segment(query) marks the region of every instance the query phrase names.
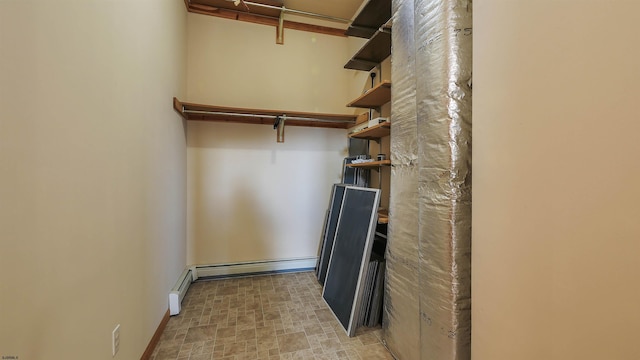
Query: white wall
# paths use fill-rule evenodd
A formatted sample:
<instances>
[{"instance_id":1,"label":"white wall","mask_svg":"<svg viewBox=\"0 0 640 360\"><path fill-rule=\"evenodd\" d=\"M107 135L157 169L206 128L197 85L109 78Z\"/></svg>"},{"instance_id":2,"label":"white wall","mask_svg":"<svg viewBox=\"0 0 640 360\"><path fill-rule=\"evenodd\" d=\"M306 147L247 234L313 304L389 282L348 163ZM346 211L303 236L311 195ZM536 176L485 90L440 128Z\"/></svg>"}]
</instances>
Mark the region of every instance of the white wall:
<instances>
[{"instance_id":1,"label":"white wall","mask_svg":"<svg viewBox=\"0 0 640 360\"><path fill-rule=\"evenodd\" d=\"M31 359L111 359L111 332L117 323L121 324L121 347L116 359L139 359L167 309L167 294L185 266L186 147L182 121L171 108L171 97L184 95L186 59L186 15L182 1L42 1L0 1L0 355Z\"/></svg>"},{"instance_id":2,"label":"white wall","mask_svg":"<svg viewBox=\"0 0 640 360\"><path fill-rule=\"evenodd\" d=\"M274 259L283 259L316 256L324 218L332 184L339 181L341 151L345 145L345 132L331 129L315 129L311 132L307 129L292 127L286 129L286 143L276 143L274 130L269 126L219 123L190 122L188 126L189 210L189 263L208 264Z\"/></svg>"},{"instance_id":3,"label":"white wall","mask_svg":"<svg viewBox=\"0 0 640 360\"><path fill-rule=\"evenodd\" d=\"M638 110L638 93L640 53L636 32L640 3L633 1L562 1L489 0L476 2L474 9L474 73L473 324L473 360L530 359L639 359L640 353L636 338L640 331L640 290L639 275L640 233L640 152Z\"/></svg>"},{"instance_id":4,"label":"white wall","mask_svg":"<svg viewBox=\"0 0 640 360\"><path fill-rule=\"evenodd\" d=\"M188 122L188 263L199 264L231 263L241 261L281 259L316 256L323 223L332 184L340 180L342 160L347 153L346 130L297 127L286 127L285 143L276 144L276 133L270 125L259 125ZM186 101L206 104L237 107L332 113L354 113L344 106L352 99L349 92L353 72L342 68L349 58L347 38L317 34L285 29L285 45L275 45L275 31L273 27L193 14L188 14L188 95Z\"/></svg>"}]
</instances>

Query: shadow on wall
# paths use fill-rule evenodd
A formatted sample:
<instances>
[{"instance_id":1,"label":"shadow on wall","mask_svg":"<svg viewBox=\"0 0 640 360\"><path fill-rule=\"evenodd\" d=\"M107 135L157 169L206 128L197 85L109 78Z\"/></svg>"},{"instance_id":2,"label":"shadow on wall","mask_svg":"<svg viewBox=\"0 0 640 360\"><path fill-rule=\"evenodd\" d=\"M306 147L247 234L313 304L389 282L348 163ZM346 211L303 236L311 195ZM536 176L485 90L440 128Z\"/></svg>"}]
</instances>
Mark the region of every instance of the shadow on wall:
<instances>
[{"instance_id":1,"label":"shadow on wall","mask_svg":"<svg viewBox=\"0 0 640 360\"><path fill-rule=\"evenodd\" d=\"M208 171L207 164L201 152L196 152L191 155L191 173L189 204L188 224L189 228L189 247L188 262L199 264L211 264L258 260L263 259L263 254L270 252L268 245L273 242L272 235L274 231L269 220L269 212L261 204L259 191L252 184L255 180L239 174L221 181Z\"/></svg>"},{"instance_id":2,"label":"shadow on wall","mask_svg":"<svg viewBox=\"0 0 640 360\"><path fill-rule=\"evenodd\" d=\"M348 153L348 144L346 130L342 129L316 128L292 126L287 126L285 130L285 143L276 143L276 132L271 125L259 125L217 122L204 122L194 121L187 124L187 135L188 147L192 148L237 150L241 149L248 150L298 151L302 152L337 151ZM336 145L336 138L340 141L340 145Z\"/></svg>"},{"instance_id":3,"label":"shadow on wall","mask_svg":"<svg viewBox=\"0 0 640 360\"><path fill-rule=\"evenodd\" d=\"M188 264L219 264L249 261L285 259L315 256L327 203L332 183L340 182L340 171L347 140L343 129L315 129L290 127L285 144L276 144L275 133L271 126L217 123L189 122L188 127L187 157L188 161Z\"/></svg>"},{"instance_id":4,"label":"shadow on wall","mask_svg":"<svg viewBox=\"0 0 640 360\"><path fill-rule=\"evenodd\" d=\"M275 242L270 236L273 232L268 216L268 209L262 209L260 204L256 199L260 197L250 187L248 179L241 179L233 184L233 188L229 195L228 207L219 207L213 211L217 212L225 212L224 216L225 222L221 223L222 228L220 233L215 234L216 239L210 240L217 244L216 251L222 252L221 256L230 259L260 260L265 256L261 255L274 252L268 247Z\"/></svg>"}]
</instances>

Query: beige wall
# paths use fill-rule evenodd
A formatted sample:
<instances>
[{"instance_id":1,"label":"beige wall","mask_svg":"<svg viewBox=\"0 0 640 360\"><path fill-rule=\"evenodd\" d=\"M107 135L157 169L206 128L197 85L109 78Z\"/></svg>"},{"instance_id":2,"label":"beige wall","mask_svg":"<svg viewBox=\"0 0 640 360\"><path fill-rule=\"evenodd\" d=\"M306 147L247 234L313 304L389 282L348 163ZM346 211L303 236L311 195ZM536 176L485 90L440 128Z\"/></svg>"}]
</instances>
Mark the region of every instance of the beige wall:
<instances>
[{"instance_id":1,"label":"beige wall","mask_svg":"<svg viewBox=\"0 0 640 360\"><path fill-rule=\"evenodd\" d=\"M324 217L332 184L340 181L342 159L346 155L347 139L345 130L286 127L286 143L277 144L275 131L268 125L255 125L188 122L188 231L187 262L191 264L213 264L257 260L270 260L316 256ZM352 72L342 69L349 56L347 38L285 30L285 45L275 45L275 31L273 27L193 14L188 14L188 101L223 106L337 113L353 113L344 106L350 101L349 89Z\"/></svg>"},{"instance_id":2,"label":"beige wall","mask_svg":"<svg viewBox=\"0 0 640 360\"><path fill-rule=\"evenodd\" d=\"M139 359L167 308L167 294L185 266L186 157L183 124L171 107L171 97L184 95L186 15L182 1L51 1L0 1L0 350L0 356L17 356L21 359L111 359L111 330L121 323L121 347L116 359Z\"/></svg>"},{"instance_id":3,"label":"beige wall","mask_svg":"<svg viewBox=\"0 0 640 360\"><path fill-rule=\"evenodd\" d=\"M506 1L490 0L475 3L474 12L474 120L473 279L473 360L528 359L639 359L640 353L636 338L640 331L640 286L638 281L640 245L640 152L638 112L637 108L640 54L636 31L640 3L633 1Z\"/></svg>"},{"instance_id":4,"label":"beige wall","mask_svg":"<svg viewBox=\"0 0 640 360\"><path fill-rule=\"evenodd\" d=\"M346 38L285 29L285 45L276 45L275 40L276 31L274 27L189 13L188 18L188 100L192 102L229 106L316 112L347 113L351 111L345 107L349 100L349 71L342 69L348 58L348 43Z\"/></svg>"}]
</instances>

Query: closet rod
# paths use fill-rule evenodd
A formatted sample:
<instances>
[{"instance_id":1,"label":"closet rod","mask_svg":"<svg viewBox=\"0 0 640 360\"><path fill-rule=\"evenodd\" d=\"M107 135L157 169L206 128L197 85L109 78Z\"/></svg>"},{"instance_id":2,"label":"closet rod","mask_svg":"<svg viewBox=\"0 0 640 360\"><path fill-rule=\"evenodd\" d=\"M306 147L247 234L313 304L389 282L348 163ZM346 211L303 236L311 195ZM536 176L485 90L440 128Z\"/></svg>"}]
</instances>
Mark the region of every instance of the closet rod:
<instances>
[{"instance_id":1,"label":"closet rod","mask_svg":"<svg viewBox=\"0 0 640 360\"><path fill-rule=\"evenodd\" d=\"M221 112L213 111L191 110L183 110L184 113L194 114L215 115L228 116L247 117L268 118L275 119L282 116L287 114L280 115L265 115L242 113L237 113ZM318 122L337 123L343 123L352 124L354 121L331 119L318 118L310 117L290 116L286 115L286 120L314 121Z\"/></svg>"},{"instance_id":2,"label":"closet rod","mask_svg":"<svg viewBox=\"0 0 640 360\"><path fill-rule=\"evenodd\" d=\"M250 1L244 1L245 4L260 7L266 8L275 9L300 15L308 16L313 17L320 18L337 22L350 23L350 20L331 16L298 10L287 8L283 6L282 7L252 2Z\"/></svg>"}]
</instances>

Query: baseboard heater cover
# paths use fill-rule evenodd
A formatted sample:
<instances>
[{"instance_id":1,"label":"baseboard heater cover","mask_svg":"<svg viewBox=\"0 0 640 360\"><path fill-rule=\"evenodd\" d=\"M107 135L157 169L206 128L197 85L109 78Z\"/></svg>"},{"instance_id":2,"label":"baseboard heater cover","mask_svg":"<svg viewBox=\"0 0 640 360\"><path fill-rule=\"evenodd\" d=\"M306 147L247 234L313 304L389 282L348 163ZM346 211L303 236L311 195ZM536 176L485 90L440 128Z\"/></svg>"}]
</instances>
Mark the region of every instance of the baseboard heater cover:
<instances>
[{"instance_id":1,"label":"baseboard heater cover","mask_svg":"<svg viewBox=\"0 0 640 360\"><path fill-rule=\"evenodd\" d=\"M169 295L169 305L170 315L175 315L179 314L181 307L181 303L187 292L192 282L198 279L194 277L195 273L195 268L191 267L184 270L175 286L171 291Z\"/></svg>"},{"instance_id":2,"label":"baseboard heater cover","mask_svg":"<svg viewBox=\"0 0 640 360\"><path fill-rule=\"evenodd\" d=\"M275 260L248 262L243 262L228 264L206 265L201 265L195 266L196 270L197 278L230 275L236 275L260 273L266 272L277 271L306 270L315 268L317 257L312 257L308 258L304 258L280 260Z\"/></svg>"},{"instance_id":3,"label":"baseboard heater cover","mask_svg":"<svg viewBox=\"0 0 640 360\"><path fill-rule=\"evenodd\" d=\"M183 272L169 295L169 303L170 315L176 315L180 313L182 301L187 292L191 283L201 278L214 277L233 275L244 275L274 272L285 272L304 271L313 269L316 265L317 257L311 257L307 258L302 258L278 260L272 260L209 265L196 265L187 267Z\"/></svg>"}]
</instances>

